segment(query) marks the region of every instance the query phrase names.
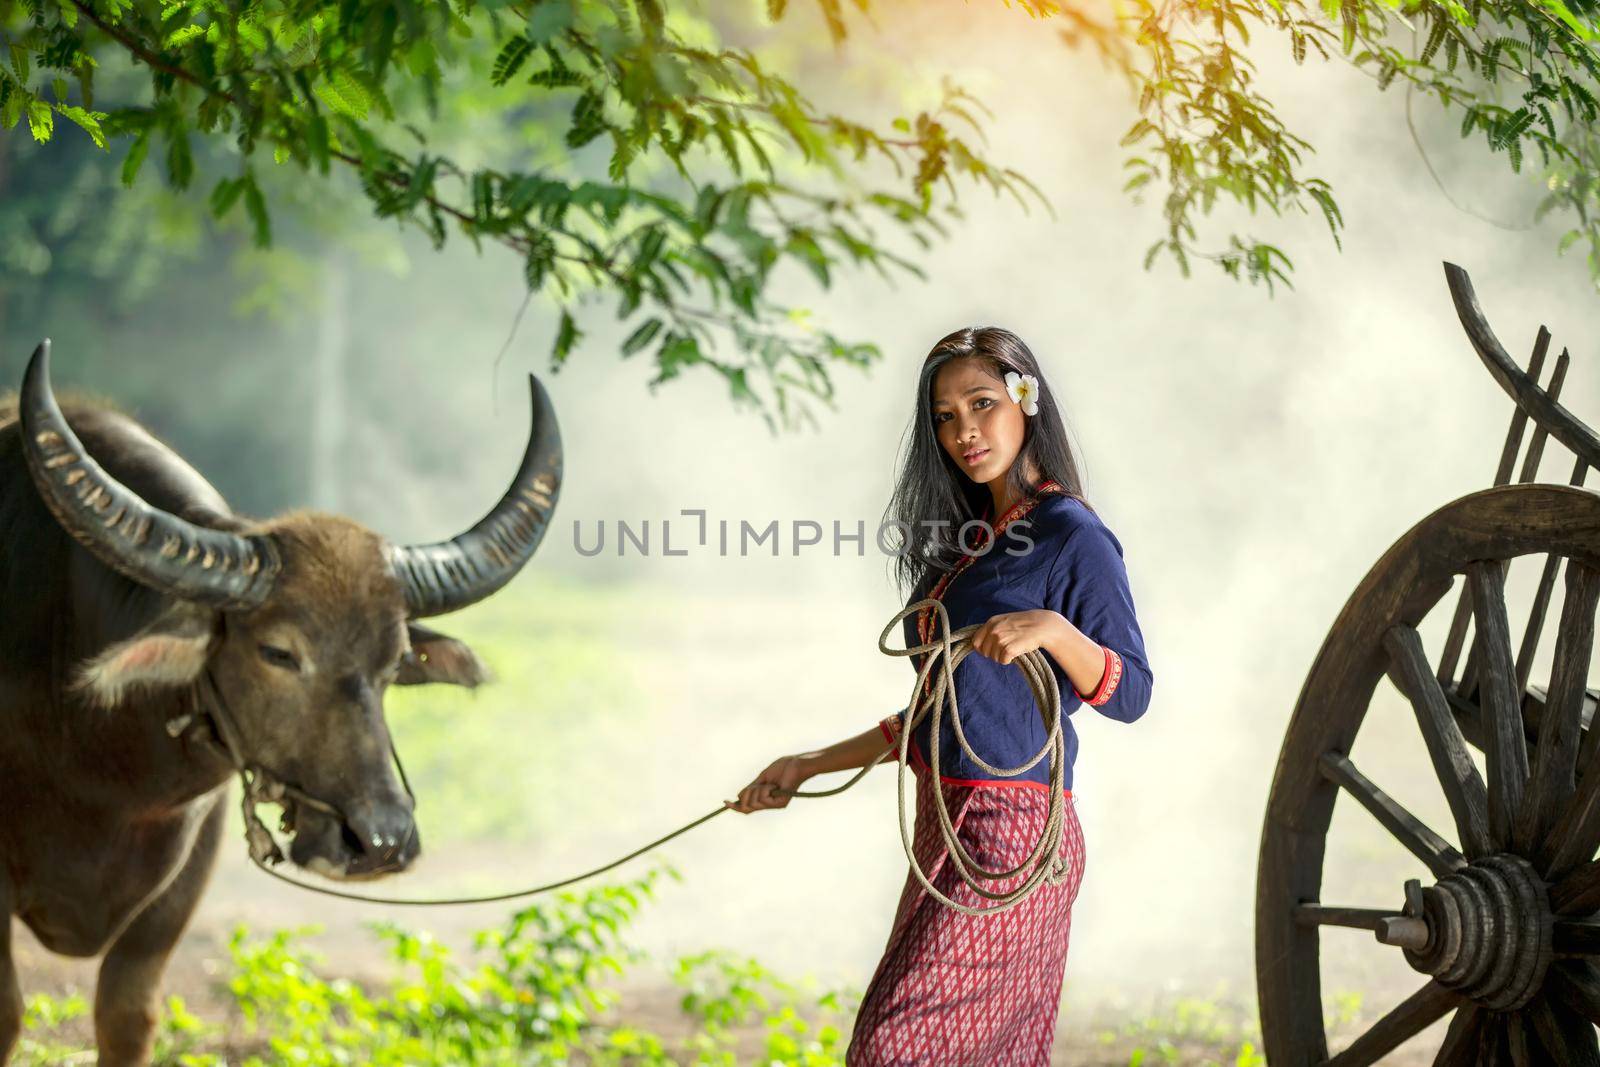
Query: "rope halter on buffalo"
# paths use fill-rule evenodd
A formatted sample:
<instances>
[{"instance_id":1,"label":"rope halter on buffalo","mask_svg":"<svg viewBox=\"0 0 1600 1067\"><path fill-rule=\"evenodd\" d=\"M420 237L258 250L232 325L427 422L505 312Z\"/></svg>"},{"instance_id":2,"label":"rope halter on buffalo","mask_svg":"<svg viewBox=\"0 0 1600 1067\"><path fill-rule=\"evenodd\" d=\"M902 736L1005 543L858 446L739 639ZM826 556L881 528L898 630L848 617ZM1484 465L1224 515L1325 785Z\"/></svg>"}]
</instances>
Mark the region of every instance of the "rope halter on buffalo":
<instances>
[{"instance_id":1,"label":"rope halter on buffalo","mask_svg":"<svg viewBox=\"0 0 1600 1067\"><path fill-rule=\"evenodd\" d=\"M939 599L928 598L906 607L887 622L879 638L879 652L895 657L925 655L898 739L898 810L901 841L912 871L934 899L966 915L991 915L1019 905L1043 884L1060 885L1070 874L1069 862L1061 855L1065 823L1065 750L1059 686L1043 651L1033 649L1014 661L1024 674L1045 727L1046 741L1034 756L1016 768L993 767L970 747L963 728L954 680L955 668L972 652L977 623L951 633L947 610ZM960 841L942 791L940 735L946 704L956 738L966 756L991 775L1014 778L1049 758L1049 797L1045 825L1031 855L1010 871L990 871L978 864ZM244 790L241 802L251 860L268 875L302 889L344 899L390 905L433 906L497 902L539 894L568 886L615 868L691 830L730 809L724 805L604 865L555 882L490 896L423 899L405 899L348 892L299 881L273 869L285 857L254 809L261 803L303 803L337 816L337 810L248 761L221 693L207 678L208 714L225 751L237 770ZM989 904L974 907L951 899L934 886L915 855L908 815L906 780L912 733L930 716L928 788L933 789L943 842L962 880ZM937 639L898 651L887 646L889 634L905 617L926 608L933 609L941 630ZM839 787L818 791L790 790L791 796L809 798L835 796L851 788L896 749L886 748ZM998 892L981 883L1008 880L1026 871L1021 883Z\"/></svg>"}]
</instances>

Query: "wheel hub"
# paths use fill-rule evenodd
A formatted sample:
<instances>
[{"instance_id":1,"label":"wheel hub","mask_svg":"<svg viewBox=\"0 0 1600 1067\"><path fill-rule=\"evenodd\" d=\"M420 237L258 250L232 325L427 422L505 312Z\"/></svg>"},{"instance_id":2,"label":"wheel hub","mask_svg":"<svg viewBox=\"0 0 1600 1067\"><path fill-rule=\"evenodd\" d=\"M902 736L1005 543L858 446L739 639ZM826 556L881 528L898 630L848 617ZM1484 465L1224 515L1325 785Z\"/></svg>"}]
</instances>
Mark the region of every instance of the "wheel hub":
<instances>
[{"instance_id":1,"label":"wheel hub","mask_svg":"<svg viewBox=\"0 0 1600 1067\"><path fill-rule=\"evenodd\" d=\"M1552 957L1552 916L1547 887L1525 859L1507 852L1482 857L1425 889L1416 879L1406 882L1406 903L1402 915L1381 920L1375 934L1380 942L1401 947L1408 962L1416 969L1492 1010L1513 1010L1526 1005L1541 988Z\"/></svg>"}]
</instances>

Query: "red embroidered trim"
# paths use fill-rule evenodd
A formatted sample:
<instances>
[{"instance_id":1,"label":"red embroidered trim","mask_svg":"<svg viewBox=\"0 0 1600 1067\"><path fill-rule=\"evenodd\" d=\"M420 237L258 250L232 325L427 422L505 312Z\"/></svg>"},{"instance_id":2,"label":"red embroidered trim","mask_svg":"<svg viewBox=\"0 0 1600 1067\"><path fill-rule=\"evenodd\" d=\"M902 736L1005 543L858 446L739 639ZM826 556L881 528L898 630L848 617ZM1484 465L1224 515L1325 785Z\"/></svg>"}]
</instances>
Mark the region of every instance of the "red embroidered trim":
<instances>
[{"instance_id":1,"label":"red embroidered trim","mask_svg":"<svg viewBox=\"0 0 1600 1067\"><path fill-rule=\"evenodd\" d=\"M1122 659L1118 653L1108 647L1102 646L1104 654L1104 665L1102 678L1094 693L1086 697L1079 693L1082 699L1091 706L1099 707L1108 702L1116 690L1121 678L1123 668Z\"/></svg>"},{"instance_id":2,"label":"red embroidered trim","mask_svg":"<svg viewBox=\"0 0 1600 1067\"><path fill-rule=\"evenodd\" d=\"M941 784L973 788L1030 788L1048 791L1050 787L1048 783L1042 783L1029 780L1004 780L1000 779L984 780L975 780L959 779L941 775ZM1072 789L1063 787L1063 795L1072 796Z\"/></svg>"}]
</instances>

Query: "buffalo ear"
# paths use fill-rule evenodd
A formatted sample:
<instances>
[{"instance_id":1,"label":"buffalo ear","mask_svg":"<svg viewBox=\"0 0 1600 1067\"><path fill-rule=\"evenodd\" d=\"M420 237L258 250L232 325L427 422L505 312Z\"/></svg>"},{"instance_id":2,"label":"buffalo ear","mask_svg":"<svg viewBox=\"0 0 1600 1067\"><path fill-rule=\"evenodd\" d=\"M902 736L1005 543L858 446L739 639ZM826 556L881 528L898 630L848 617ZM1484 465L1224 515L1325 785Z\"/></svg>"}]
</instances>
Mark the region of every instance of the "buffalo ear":
<instances>
[{"instance_id":1,"label":"buffalo ear","mask_svg":"<svg viewBox=\"0 0 1600 1067\"><path fill-rule=\"evenodd\" d=\"M78 666L74 674L73 690L94 705L105 708L116 707L134 691L144 689L158 690L186 687L199 679L209 658L216 627L216 615L212 609L180 600L169 610L131 638L110 645Z\"/></svg>"},{"instance_id":2,"label":"buffalo ear","mask_svg":"<svg viewBox=\"0 0 1600 1067\"><path fill-rule=\"evenodd\" d=\"M473 688L491 679L488 669L466 644L413 622L407 625L412 650L403 662L394 684L402 685L445 683Z\"/></svg>"}]
</instances>

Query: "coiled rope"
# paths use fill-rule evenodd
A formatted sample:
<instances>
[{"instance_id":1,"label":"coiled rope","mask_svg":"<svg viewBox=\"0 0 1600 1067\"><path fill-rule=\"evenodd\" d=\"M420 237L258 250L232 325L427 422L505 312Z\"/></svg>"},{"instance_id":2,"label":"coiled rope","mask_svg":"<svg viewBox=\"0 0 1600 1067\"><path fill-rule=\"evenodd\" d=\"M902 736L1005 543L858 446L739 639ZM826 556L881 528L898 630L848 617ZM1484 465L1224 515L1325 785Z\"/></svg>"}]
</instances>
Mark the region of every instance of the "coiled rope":
<instances>
[{"instance_id":1,"label":"coiled rope","mask_svg":"<svg viewBox=\"0 0 1600 1067\"><path fill-rule=\"evenodd\" d=\"M951 633L947 610L941 601L930 597L910 605L889 620L879 638L879 651L896 658L926 654L898 737L898 809L901 840L912 871L933 898L965 915L991 915L1019 905L1043 884L1061 884L1071 869L1060 853L1065 826L1065 751L1058 685L1042 650L1026 652L1013 661L1023 670L1046 729L1046 742L1030 760L1014 768L994 767L975 752L965 737L953 678L956 667L973 651L971 637L980 627L975 623ZM940 733L946 704L961 750L976 764L997 777L1016 777L1049 757L1049 798L1045 825L1033 850L1022 863L1008 871L989 871L978 864L961 842L940 787ZM310 884L283 874L269 865L283 858L254 809L259 802L280 802L285 795L302 802L312 799L242 760L236 732L218 692L214 692L220 735L244 785L242 804L252 861L267 875L313 893L362 902L403 906L436 906L499 902L556 890L607 872L731 810L724 805L604 865L555 882L489 896L413 899L368 895ZM915 855L907 813L906 778L912 733L931 715L929 788L935 789L935 805L945 846L964 882L980 896L995 903L975 907L954 901L934 887ZM903 649L889 648L890 632L907 616L931 606L936 613L941 633L936 640ZM888 747L838 787L817 791L773 789L802 799L835 796L851 788L895 749ZM1027 877L1012 889L996 892L979 883L1012 878L1027 869ZM937 666L938 675L930 689L927 681Z\"/></svg>"}]
</instances>

